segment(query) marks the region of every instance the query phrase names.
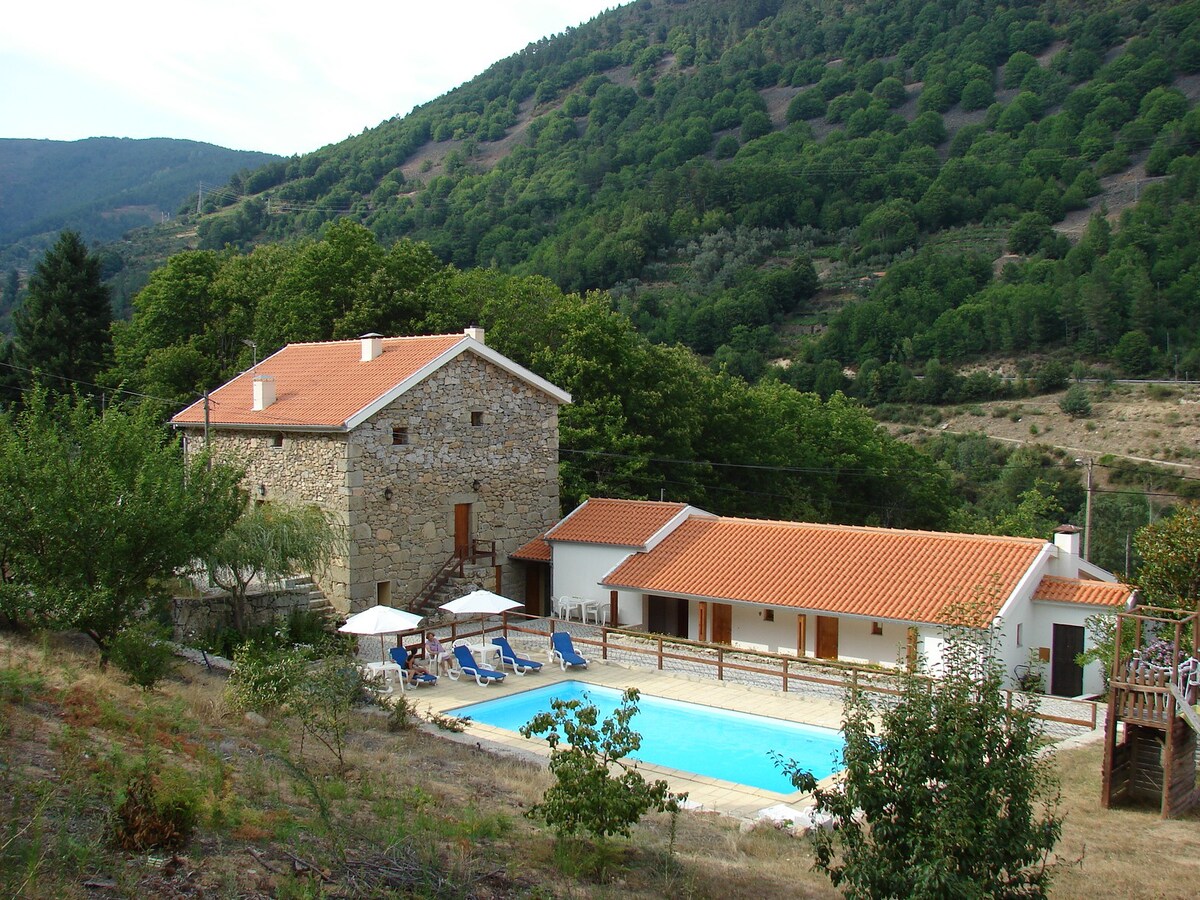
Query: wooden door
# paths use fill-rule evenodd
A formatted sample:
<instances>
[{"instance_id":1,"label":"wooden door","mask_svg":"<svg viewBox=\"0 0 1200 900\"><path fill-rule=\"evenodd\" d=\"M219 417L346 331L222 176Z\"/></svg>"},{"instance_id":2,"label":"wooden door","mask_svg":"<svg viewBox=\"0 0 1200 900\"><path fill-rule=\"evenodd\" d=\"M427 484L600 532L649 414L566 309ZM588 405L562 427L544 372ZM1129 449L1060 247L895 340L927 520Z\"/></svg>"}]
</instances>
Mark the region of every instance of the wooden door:
<instances>
[{"instance_id":1,"label":"wooden door","mask_svg":"<svg viewBox=\"0 0 1200 900\"><path fill-rule=\"evenodd\" d=\"M712 603L712 643L730 644L732 631L731 625L732 615L732 608L731 604Z\"/></svg>"},{"instance_id":2,"label":"wooden door","mask_svg":"<svg viewBox=\"0 0 1200 900\"><path fill-rule=\"evenodd\" d=\"M467 503L455 504L454 513L454 553L460 559L468 559L471 555L471 504Z\"/></svg>"},{"instance_id":3,"label":"wooden door","mask_svg":"<svg viewBox=\"0 0 1200 900\"><path fill-rule=\"evenodd\" d=\"M528 562L525 565L525 611L527 615L539 617L545 615L543 597L548 596L544 586L548 581L549 566L540 563Z\"/></svg>"},{"instance_id":4,"label":"wooden door","mask_svg":"<svg viewBox=\"0 0 1200 900\"><path fill-rule=\"evenodd\" d=\"M652 595L648 600L648 632L685 638L688 637L688 604L686 600Z\"/></svg>"},{"instance_id":5,"label":"wooden door","mask_svg":"<svg viewBox=\"0 0 1200 900\"><path fill-rule=\"evenodd\" d=\"M815 657L823 659L838 659L838 617L822 616L817 615L817 620Z\"/></svg>"},{"instance_id":6,"label":"wooden door","mask_svg":"<svg viewBox=\"0 0 1200 900\"><path fill-rule=\"evenodd\" d=\"M1076 663L1076 657L1084 650L1084 626L1053 624L1050 693L1059 696L1077 696L1083 693L1083 668Z\"/></svg>"}]
</instances>

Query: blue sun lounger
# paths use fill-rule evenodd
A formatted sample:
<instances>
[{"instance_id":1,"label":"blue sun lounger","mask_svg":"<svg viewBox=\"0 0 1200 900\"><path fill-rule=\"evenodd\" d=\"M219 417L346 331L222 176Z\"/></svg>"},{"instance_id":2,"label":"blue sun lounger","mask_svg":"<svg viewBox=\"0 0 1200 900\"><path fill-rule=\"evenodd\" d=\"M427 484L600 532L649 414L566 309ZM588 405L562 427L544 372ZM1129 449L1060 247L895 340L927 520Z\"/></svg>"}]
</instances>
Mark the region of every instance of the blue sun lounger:
<instances>
[{"instance_id":1,"label":"blue sun lounger","mask_svg":"<svg viewBox=\"0 0 1200 900\"><path fill-rule=\"evenodd\" d=\"M574 650L570 634L564 631L558 631L551 634L551 641L550 662L558 661L564 671L570 666L576 666L587 667L588 661Z\"/></svg>"},{"instance_id":2,"label":"blue sun lounger","mask_svg":"<svg viewBox=\"0 0 1200 900\"><path fill-rule=\"evenodd\" d=\"M516 674L523 676L528 671L538 671L543 667L542 663L517 656L507 639L503 637L492 637L492 643L500 648L500 658L502 665L510 665Z\"/></svg>"},{"instance_id":3,"label":"blue sun lounger","mask_svg":"<svg viewBox=\"0 0 1200 900\"><path fill-rule=\"evenodd\" d=\"M505 673L485 668L477 664L469 649L462 645L453 647L454 656L457 663L457 672L451 670L451 677L456 680L463 673L474 676L478 684L486 685L494 681L501 681L506 677Z\"/></svg>"},{"instance_id":4,"label":"blue sun lounger","mask_svg":"<svg viewBox=\"0 0 1200 900\"><path fill-rule=\"evenodd\" d=\"M408 654L403 646L390 649L391 657L400 670L400 681L403 690L424 685L436 684L438 677L428 672L419 673L410 683L410 670Z\"/></svg>"}]
</instances>

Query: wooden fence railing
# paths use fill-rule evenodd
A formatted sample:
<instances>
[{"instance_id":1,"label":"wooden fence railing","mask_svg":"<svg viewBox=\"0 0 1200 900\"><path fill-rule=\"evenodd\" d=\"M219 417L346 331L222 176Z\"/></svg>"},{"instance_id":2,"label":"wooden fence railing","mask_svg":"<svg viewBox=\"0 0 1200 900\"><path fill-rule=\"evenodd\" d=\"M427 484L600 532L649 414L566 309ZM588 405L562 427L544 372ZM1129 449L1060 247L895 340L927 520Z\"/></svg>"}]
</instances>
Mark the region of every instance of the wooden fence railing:
<instances>
[{"instance_id":1,"label":"wooden fence railing","mask_svg":"<svg viewBox=\"0 0 1200 900\"><path fill-rule=\"evenodd\" d=\"M849 686L865 692L889 696L899 696L898 671L886 667L797 657L703 642L607 626L589 627L599 632L599 639L572 634L573 644L597 648L600 658L606 660L614 653L629 654L646 661L646 667L663 670L668 660L708 667L717 679L724 681L728 672L777 678L784 692L801 689L800 685L818 685L843 689ZM557 620L525 616L521 613L508 613L500 623L472 622L450 624L450 641L474 638L486 643L488 634L525 634L549 640ZM1078 716L1061 715L1039 710L1034 714L1039 720L1095 729L1099 720L1097 702L1054 697L1055 705L1067 705L1080 711ZM1022 691L1006 690L1006 707L1011 710Z\"/></svg>"}]
</instances>

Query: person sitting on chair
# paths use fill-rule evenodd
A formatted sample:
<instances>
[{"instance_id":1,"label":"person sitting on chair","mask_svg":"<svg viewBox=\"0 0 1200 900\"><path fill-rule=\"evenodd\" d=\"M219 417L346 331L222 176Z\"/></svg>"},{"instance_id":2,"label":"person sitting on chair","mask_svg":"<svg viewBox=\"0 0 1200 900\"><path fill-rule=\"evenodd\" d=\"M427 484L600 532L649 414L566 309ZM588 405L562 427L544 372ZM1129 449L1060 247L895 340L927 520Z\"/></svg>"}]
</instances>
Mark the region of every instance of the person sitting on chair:
<instances>
[{"instance_id":1,"label":"person sitting on chair","mask_svg":"<svg viewBox=\"0 0 1200 900\"><path fill-rule=\"evenodd\" d=\"M447 662L451 655L449 651L440 642L434 632L430 631L426 633L425 654L426 660L437 667L438 674L442 674L443 670L448 664Z\"/></svg>"},{"instance_id":2,"label":"person sitting on chair","mask_svg":"<svg viewBox=\"0 0 1200 900\"><path fill-rule=\"evenodd\" d=\"M421 676L430 674L428 670L414 655L410 654L408 659L407 672L407 683L411 686L415 686L421 678Z\"/></svg>"}]
</instances>

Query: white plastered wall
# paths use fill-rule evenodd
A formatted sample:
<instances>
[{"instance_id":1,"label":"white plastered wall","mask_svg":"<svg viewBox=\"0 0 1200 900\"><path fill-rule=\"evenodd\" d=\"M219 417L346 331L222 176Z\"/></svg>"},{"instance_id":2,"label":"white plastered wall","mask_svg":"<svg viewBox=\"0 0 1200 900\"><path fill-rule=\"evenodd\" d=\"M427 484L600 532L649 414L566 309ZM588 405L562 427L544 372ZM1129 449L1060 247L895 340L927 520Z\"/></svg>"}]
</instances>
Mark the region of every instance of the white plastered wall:
<instances>
[{"instance_id":1,"label":"white plastered wall","mask_svg":"<svg viewBox=\"0 0 1200 900\"><path fill-rule=\"evenodd\" d=\"M606 602L610 600L610 589L599 583L601 579L634 551L630 548L578 543L552 542L553 550L552 583L552 597L571 596ZM618 621L623 626L642 625L642 596L640 592L618 591Z\"/></svg>"}]
</instances>

